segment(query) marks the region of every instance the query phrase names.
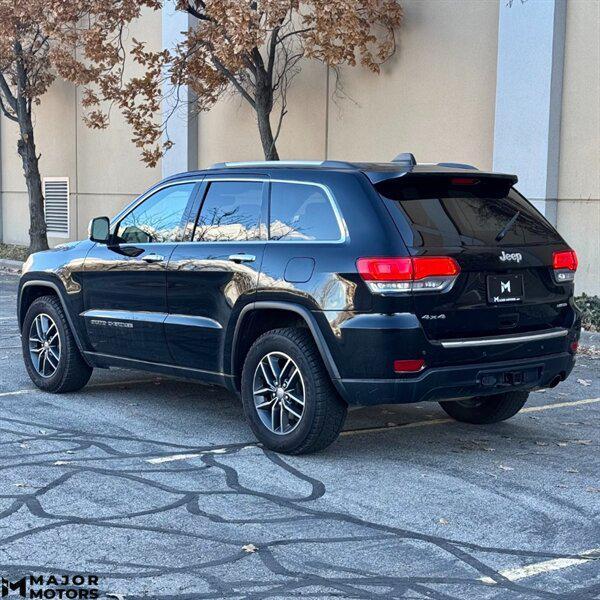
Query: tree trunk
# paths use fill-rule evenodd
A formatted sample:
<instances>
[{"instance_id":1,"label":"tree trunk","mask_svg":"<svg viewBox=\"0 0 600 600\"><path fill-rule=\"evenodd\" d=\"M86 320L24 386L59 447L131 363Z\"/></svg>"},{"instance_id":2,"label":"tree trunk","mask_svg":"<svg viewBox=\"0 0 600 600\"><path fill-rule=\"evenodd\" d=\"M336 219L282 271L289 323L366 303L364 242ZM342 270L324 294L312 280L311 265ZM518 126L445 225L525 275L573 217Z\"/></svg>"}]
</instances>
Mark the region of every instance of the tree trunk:
<instances>
[{"instance_id":1,"label":"tree trunk","mask_svg":"<svg viewBox=\"0 0 600 600\"><path fill-rule=\"evenodd\" d=\"M28 191L30 222L29 234L30 240L30 252L36 252L48 249L48 244L44 211L44 205L38 159L36 152L31 114L30 110L19 110L18 114L20 133L20 137L18 141L18 152L21 158Z\"/></svg>"},{"instance_id":2,"label":"tree trunk","mask_svg":"<svg viewBox=\"0 0 600 600\"><path fill-rule=\"evenodd\" d=\"M261 91L257 90L255 102L255 107L257 115L258 127L264 154L265 160L279 160L279 156L277 151L276 144L273 134L270 121L270 114L273 106L272 97L272 91L265 84L265 88Z\"/></svg>"}]
</instances>

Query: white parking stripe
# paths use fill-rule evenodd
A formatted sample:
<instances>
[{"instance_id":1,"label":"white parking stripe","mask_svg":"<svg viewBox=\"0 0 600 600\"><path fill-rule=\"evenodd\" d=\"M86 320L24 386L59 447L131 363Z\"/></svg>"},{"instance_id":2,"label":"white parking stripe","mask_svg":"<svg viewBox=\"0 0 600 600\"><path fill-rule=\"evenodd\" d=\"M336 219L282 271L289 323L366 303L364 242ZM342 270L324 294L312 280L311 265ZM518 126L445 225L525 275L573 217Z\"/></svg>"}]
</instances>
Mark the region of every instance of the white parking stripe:
<instances>
[{"instance_id":1,"label":"white parking stripe","mask_svg":"<svg viewBox=\"0 0 600 600\"><path fill-rule=\"evenodd\" d=\"M223 454L228 450L224 448L216 448L216 449L204 451L199 453L177 454L166 456L159 457L146 460L146 462L153 464L160 464L164 463L177 461L186 460L199 457L204 455L211 454Z\"/></svg>"},{"instance_id":2,"label":"white parking stripe","mask_svg":"<svg viewBox=\"0 0 600 600\"><path fill-rule=\"evenodd\" d=\"M549 560L499 572L499 574L510 581L515 581L544 573L560 570L573 566L586 563L600 556L600 548L595 549L580 553L581 557L588 556L591 558L565 558ZM493 584L497 583L490 577L485 576L478 579L484 583Z\"/></svg>"},{"instance_id":3,"label":"white parking stripe","mask_svg":"<svg viewBox=\"0 0 600 600\"><path fill-rule=\"evenodd\" d=\"M453 419L449 418L442 418L438 419L432 419L403 424L382 427L366 428L344 431L340 435L345 436L362 434L380 432L403 428L411 428L429 426L457 422ZM523 408L520 413L527 413L536 412L560 408L570 407L589 404L600 402L600 398L592 398L574 401L557 403Z\"/></svg>"},{"instance_id":4,"label":"white parking stripe","mask_svg":"<svg viewBox=\"0 0 600 600\"><path fill-rule=\"evenodd\" d=\"M8 396L17 395L29 392L34 390L28 389L23 389L21 390L12 391L8 392L4 392L0 393L0 397Z\"/></svg>"},{"instance_id":5,"label":"white parking stripe","mask_svg":"<svg viewBox=\"0 0 600 600\"><path fill-rule=\"evenodd\" d=\"M590 399L584 399L575 401L567 402L556 403L547 405L535 406L525 408L520 411L522 413L526 413L537 412L550 409L567 407L595 403L600 402L600 398L592 398Z\"/></svg>"}]
</instances>

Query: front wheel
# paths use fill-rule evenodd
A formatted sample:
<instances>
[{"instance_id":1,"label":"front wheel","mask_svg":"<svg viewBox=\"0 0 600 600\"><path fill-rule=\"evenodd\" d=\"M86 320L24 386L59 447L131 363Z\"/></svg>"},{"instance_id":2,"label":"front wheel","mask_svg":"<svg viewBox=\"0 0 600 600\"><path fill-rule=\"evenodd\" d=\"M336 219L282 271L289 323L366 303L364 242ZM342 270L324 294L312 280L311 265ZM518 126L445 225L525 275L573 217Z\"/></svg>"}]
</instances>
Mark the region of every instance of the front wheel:
<instances>
[{"instance_id":1,"label":"front wheel","mask_svg":"<svg viewBox=\"0 0 600 600\"><path fill-rule=\"evenodd\" d=\"M508 392L491 396L479 397L464 400L440 402L442 409L450 416L458 421L475 424L489 424L503 421L508 419L517 414L525 404L529 396L529 392Z\"/></svg>"},{"instance_id":2,"label":"front wheel","mask_svg":"<svg viewBox=\"0 0 600 600\"><path fill-rule=\"evenodd\" d=\"M285 328L269 331L258 338L249 350L243 366L241 387L244 410L252 430L265 447L285 454L304 454L318 451L328 446L337 438L345 420L347 407L334 388L311 336L306 330L298 328Z\"/></svg>"},{"instance_id":3,"label":"front wheel","mask_svg":"<svg viewBox=\"0 0 600 600\"><path fill-rule=\"evenodd\" d=\"M39 388L45 391L56 393L76 391L86 385L92 373L92 369L84 360L77 346L60 302L55 296L43 296L33 302L26 313L22 329L22 347L25 366L32 381Z\"/></svg>"}]
</instances>

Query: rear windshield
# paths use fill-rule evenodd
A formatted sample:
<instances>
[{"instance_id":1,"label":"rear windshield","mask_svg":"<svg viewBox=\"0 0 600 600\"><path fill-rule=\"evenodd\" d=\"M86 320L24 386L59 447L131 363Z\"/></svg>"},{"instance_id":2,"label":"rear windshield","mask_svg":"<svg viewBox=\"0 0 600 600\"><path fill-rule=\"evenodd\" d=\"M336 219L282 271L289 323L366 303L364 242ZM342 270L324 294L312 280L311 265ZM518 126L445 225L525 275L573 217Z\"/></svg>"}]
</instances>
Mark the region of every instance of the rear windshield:
<instances>
[{"instance_id":1,"label":"rear windshield","mask_svg":"<svg viewBox=\"0 0 600 600\"><path fill-rule=\"evenodd\" d=\"M512 187L510 180L501 178L437 177L408 176L381 182L375 186L379 193L388 200L388 205L407 245L414 247L474 246L481 245L489 246L546 244L560 242L558 234L539 212Z\"/></svg>"}]
</instances>

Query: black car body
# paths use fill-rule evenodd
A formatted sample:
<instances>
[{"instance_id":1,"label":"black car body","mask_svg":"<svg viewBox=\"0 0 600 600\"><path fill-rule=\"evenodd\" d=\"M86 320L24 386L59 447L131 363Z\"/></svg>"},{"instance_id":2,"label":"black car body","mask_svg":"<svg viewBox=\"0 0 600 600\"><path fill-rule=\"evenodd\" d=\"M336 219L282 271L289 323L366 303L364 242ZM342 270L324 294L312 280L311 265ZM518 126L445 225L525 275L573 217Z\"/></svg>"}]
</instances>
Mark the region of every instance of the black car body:
<instances>
[{"instance_id":1,"label":"black car body","mask_svg":"<svg viewBox=\"0 0 600 600\"><path fill-rule=\"evenodd\" d=\"M405 160L393 163L298 162L221 164L207 170L180 174L160 182L111 220L107 239L70 243L29 258L20 281L18 308L21 327L35 298L56 295L82 359L91 367L131 367L221 384L239 394L245 358L257 339L268 331L298 328L308 335L342 405L440 401L480 399L556 385L572 371L581 320L572 296L577 257L547 220L515 190L516 176L488 173L461 165L417 165ZM33 357L23 334L25 355ZM276 449L297 451L272 442Z\"/></svg>"}]
</instances>

